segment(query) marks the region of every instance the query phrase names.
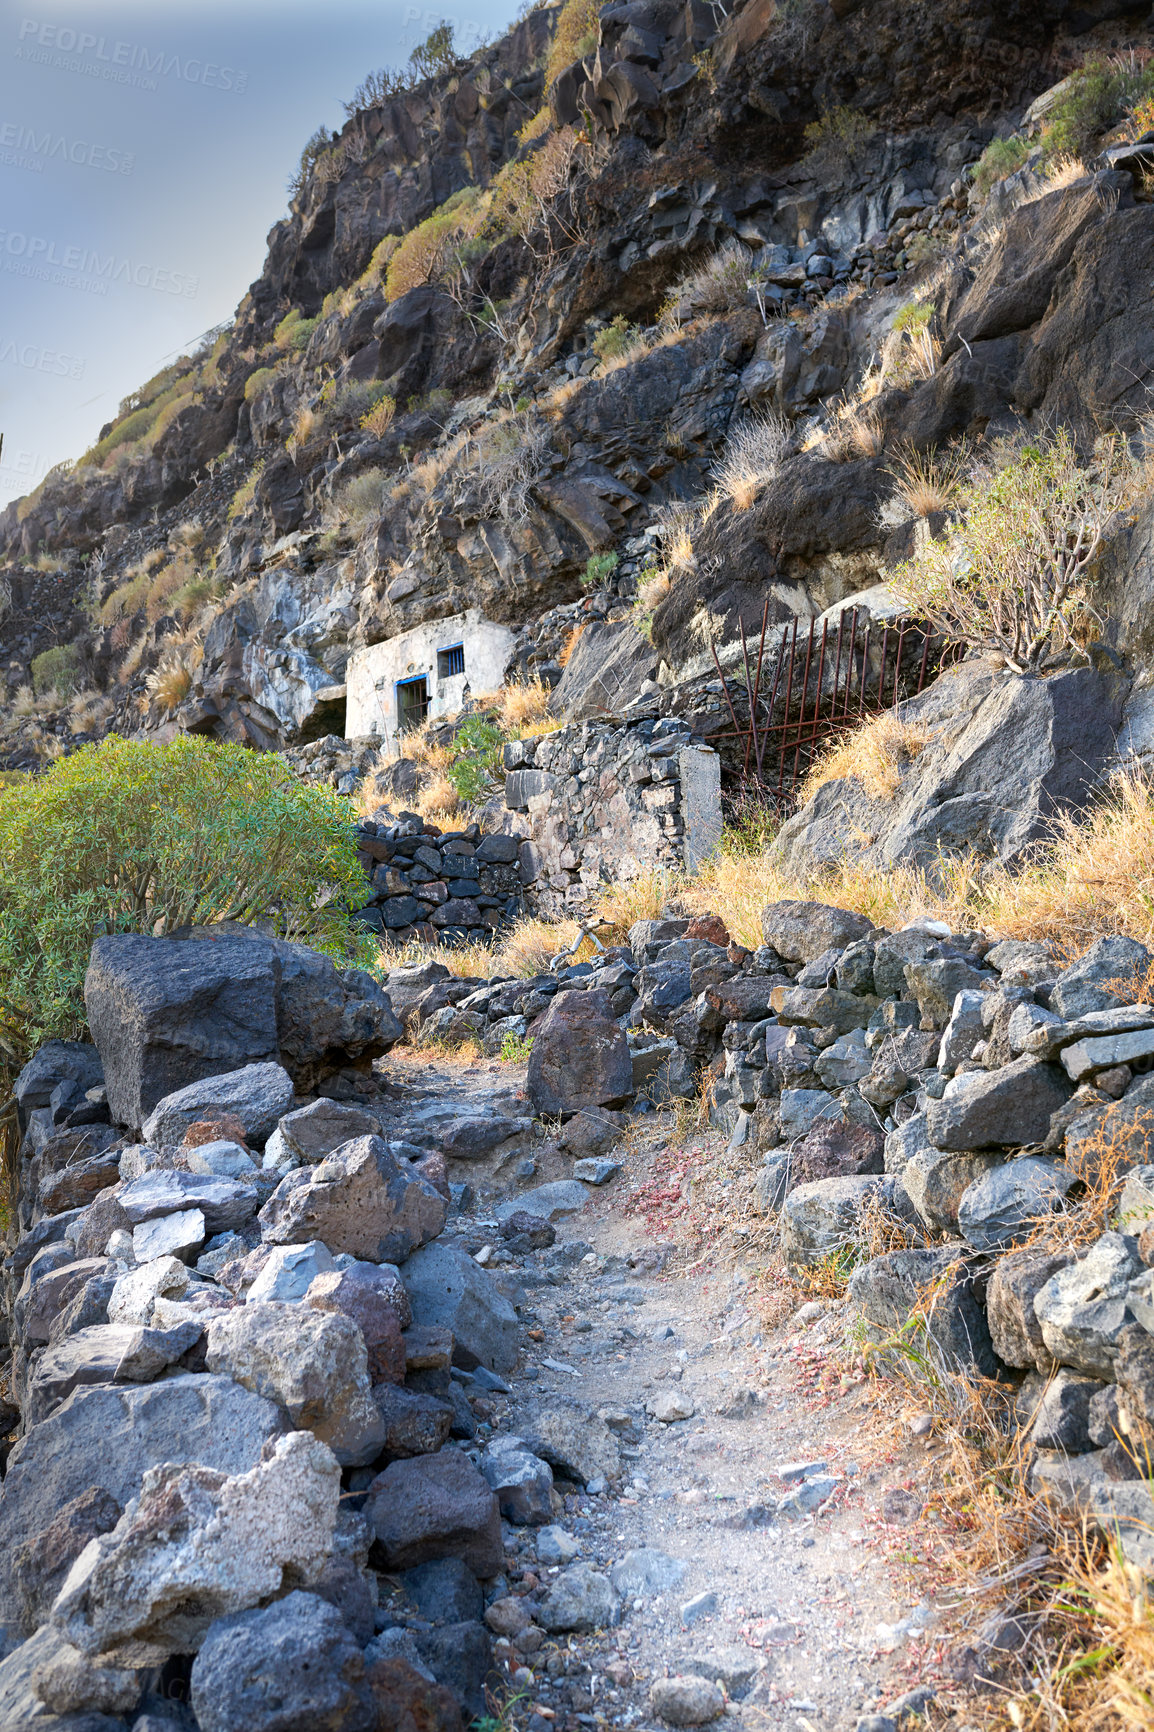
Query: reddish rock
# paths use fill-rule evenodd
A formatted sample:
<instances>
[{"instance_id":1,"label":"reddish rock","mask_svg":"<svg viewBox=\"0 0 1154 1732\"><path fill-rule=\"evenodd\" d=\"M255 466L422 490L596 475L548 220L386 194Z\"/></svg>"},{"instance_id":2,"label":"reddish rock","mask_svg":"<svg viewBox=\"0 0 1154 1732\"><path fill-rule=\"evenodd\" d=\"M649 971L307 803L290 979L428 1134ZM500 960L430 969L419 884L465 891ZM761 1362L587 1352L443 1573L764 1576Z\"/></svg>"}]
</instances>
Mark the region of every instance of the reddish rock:
<instances>
[{"instance_id":1,"label":"reddish rock","mask_svg":"<svg viewBox=\"0 0 1154 1732\"><path fill-rule=\"evenodd\" d=\"M188 1126L182 1141L183 1147L194 1148L219 1140L234 1142L243 1148L248 1148L245 1124L237 1115L228 1111L196 1120Z\"/></svg>"},{"instance_id":2,"label":"reddish rock","mask_svg":"<svg viewBox=\"0 0 1154 1732\"><path fill-rule=\"evenodd\" d=\"M791 1176L791 1189L798 1185L825 1179L884 1173L884 1133L849 1121L823 1120L812 1129L794 1152Z\"/></svg>"},{"instance_id":3,"label":"reddish rock","mask_svg":"<svg viewBox=\"0 0 1154 1732\"><path fill-rule=\"evenodd\" d=\"M399 1387L392 1383L381 1383L374 1391L374 1399L385 1425L385 1439L382 1454L391 1460L407 1459L435 1454L448 1439L453 1421L453 1410L448 1403L426 1394Z\"/></svg>"},{"instance_id":4,"label":"reddish rock","mask_svg":"<svg viewBox=\"0 0 1154 1732\"><path fill-rule=\"evenodd\" d=\"M461 1732L461 1715L456 1699L447 1687L429 1682L404 1660L377 1660L366 1671L365 1677L377 1703L379 1732Z\"/></svg>"},{"instance_id":5,"label":"reddish rock","mask_svg":"<svg viewBox=\"0 0 1154 1732\"><path fill-rule=\"evenodd\" d=\"M711 914L695 917L690 921L685 933L686 940L706 942L728 948L732 939L721 917Z\"/></svg>"},{"instance_id":6,"label":"reddish rock","mask_svg":"<svg viewBox=\"0 0 1154 1732\"><path fill-rule=\"evenodd\" d=\"M367 1349L369 1375L373 1384L403 1384L406 1368L406 1352L403 1330L412 1318L407 1295L395 1270L388 1266L363 1266L326 1272L316 1276L309 1287L305 1303L317 1310L344 1313L360 1328Z\"/></svg>"}]
</instances>

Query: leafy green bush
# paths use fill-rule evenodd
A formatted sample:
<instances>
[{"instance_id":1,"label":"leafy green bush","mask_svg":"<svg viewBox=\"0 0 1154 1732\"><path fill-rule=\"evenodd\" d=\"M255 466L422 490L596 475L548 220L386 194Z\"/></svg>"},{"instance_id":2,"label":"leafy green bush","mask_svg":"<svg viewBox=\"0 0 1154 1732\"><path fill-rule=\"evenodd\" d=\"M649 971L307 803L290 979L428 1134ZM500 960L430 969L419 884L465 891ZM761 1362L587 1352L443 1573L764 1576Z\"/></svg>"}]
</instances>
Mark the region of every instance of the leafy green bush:
<instances>
[{"instance_id":1,"label":"leafy green bush","mask_svg":"<svg viewBox=\"0 0 1154 1732\"><path fill-rule=\"evenodd\" d=\"M320 320L316 317L308 318L297 308L292 308L274 329L274 340L278 347L292 351L299 351L306 347L311 336Z\"/></svg>"},{"instance_id":2,"label":"leafy green bush","mask_svg":"<svg viewBox=\"0 0 1154 1732\"><path fill-rule=\"evenodd\" d=\"M460 755L446 771L447 778L461 799L474 803L483 798L487 784L494 775L501 758L504 736L500 728L479 714L463 717L456 731L455 746Z\"/></svg>"},{"instance_id":3,"label":"leafy green bush","mask_svg":"<svg viewBox=\"0 0 1154 1732\"><path fill-rule=\"evenodd\" d=\"M274 366L267 366L256 369L247 379L244 388L244 397L246 402L251 403L260 395L269 388L279 375L279 368Z\"/></svg>"},{"instance_id":4,"label":"leafy green bush","mask_svg":"<svg viewBox=\"0 0 1154 1732\"><path fill-rule=\"evenodd\" d=\"M300 784L278 756L184 735L161 745L110 737L55 762L42 776L0 793L0 981L6 1001L16 1008L32 1041L79 1033L84 1026L83 981L92 942L97 935L120 932L168 933L188 924L270 922L278 932L344 958L354 949L347 907L364 901L365 885L344 803L333 792Z\"/></svg>"},{"instance_id":5,"label":"leafy green bush","mask_svg":"<svg viewBox=\"0 0 1154 1732\"><path fill-rule=\"evenodd\" d=\"M638 327L629 323L623 315L617 315L612 321L595 335L592 341L592 350L600 361L604 362L618 359L637 339L640 334Z\"/></svg>"},{"instance_id":6,"label":"leafy green bush","mask_svg":"<svg viewBox=\"0 0 1154 1732\"><path fill-rule=\"evenodd\" d=\"M1016 134L1008 138L994 138L987 146L972 171L972 179L975 190L983 197L987 195L993 186L1020 168L1029 154L1029 146L1025 140Z\"/></svg>"},{"instance_id":7,"label":"leafy green bush","mask_svg":"<svg viewBox=\"0 0 1154 1732\"><path fill-rule=\"evenodd\" d=\"M70 697L76 689L79 675L79 653L74 645L59 645L34 657L31 663L33 689L37 696L41 696L54 689L61 698Z\"/></svg>"},{"instance_id":8,"label":"leafy green bush","mask_svg":"<svg viewBox=\"0 0 1154 1732\"><path fill-rule=\"evenodd\" d=\"M825 109L819 120L806 126L804 136L812 157L843 169L851 166L876 129L862 114L850 107L842 105Z\"/></svg>"}]
</instances>

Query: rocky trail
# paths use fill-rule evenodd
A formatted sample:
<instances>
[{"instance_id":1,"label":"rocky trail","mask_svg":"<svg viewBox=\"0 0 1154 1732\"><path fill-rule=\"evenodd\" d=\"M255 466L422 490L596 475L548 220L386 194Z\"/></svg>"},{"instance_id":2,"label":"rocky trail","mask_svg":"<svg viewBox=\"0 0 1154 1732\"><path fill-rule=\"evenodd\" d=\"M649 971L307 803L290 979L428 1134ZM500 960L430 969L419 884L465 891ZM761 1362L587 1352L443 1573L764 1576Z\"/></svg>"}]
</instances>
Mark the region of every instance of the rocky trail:
<instances>
[{"instance_id":1,"label":"rocky trail","mask_svg":"<svg viewBox=\"0 0 1154 1732\"><path fill-rule=\"evenodd\" d=\"M924 1501L909 1489L925 1472L926 1446L900 1415L881 1416L845 1342L845 1307L819 1300L783 1304L761 1281L765 1261L722 1241L714 1254L690 1261L682 1246L655 1236L642 1205L660 1185L654 1165L679 1129L672 1113L642 1117L615 1154L622 1170L581 1209L555 1215L556 1243L545 1250L508 1251L492 1203L451 1217L447 1230L487 1266L528 1327L521 1363L506 1379L482 1379L480 1442L536 1438L562 1414L573 1479L555 1466L552 1520L505 1526L507 1562L503 1578L487 1586L487 1617L516 1722L539 1732L568 1725L650 1726L662 1723L693 1724L716 1713L720 1685L727 1715L751 1726L851 1728L923 1686L940 1653L940 1623L906 1532ZM389 1069L406 1073L400 1112L478 1112L518 1094L519 1072L507 1063L414 1062L398 1068L394 1052ZM606 1627L549 1635L532 1619L563 1567L577 1561L591 1571L568 1621ZM724 1137L698 1129L691 1152L724 1162ZM588 1414L604 1420L612 1436L611 1462L602 1456ZM400 1590L385 1615L422 1627ZM620 1598L606 1618L598 1576L607 1577Z\"/></svg>"}]
</instances>

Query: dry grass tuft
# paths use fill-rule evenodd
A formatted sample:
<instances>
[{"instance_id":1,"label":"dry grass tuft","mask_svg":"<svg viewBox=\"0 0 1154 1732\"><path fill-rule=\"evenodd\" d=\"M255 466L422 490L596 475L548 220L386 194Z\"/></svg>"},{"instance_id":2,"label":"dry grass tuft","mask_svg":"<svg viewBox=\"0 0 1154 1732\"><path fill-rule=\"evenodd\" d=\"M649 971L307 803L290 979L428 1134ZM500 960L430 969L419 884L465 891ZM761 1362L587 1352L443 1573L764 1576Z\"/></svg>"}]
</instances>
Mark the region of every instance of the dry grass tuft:
<instances>
[{"instance_id":1,"label":"dry grass tuft","mask_svg":"<svg viewBox=\"0 0 1154 1732\"><path fill-rule=\"evenodd\" d=\"M791 439L791 429L786 417L767 411L756 414L732 429L726 441L725 454L712 472L721 492L727 496L735 510L744 511L754 504L762 491L777 475Z\"/></svg>"},{"instance_id":2,"label":"dry grass tuft","mask_svg":"<svg viewBox=\"0 0 1154 1732\"><path fill-rule=\"evenodd\" d=\"M498 703L506 726L513 730L520 730L530 725L550 720L550 726L554 725L548 715L548 706L551 690L540 679L526 684L515 683L502 688L498 696Z\"/></svg>"},{"instance_id":3,"label":"dry grass tuft","mask_svg":"<svg viewBox=\"0 0 1154 1732\"><path fill-rule=\"evenodd\" d=\"M897 794L903 772L923 751L932 736L926 726L903 719L899 710L890 710L873 717L862 728L841 736L829 751L811 768L799 793L799 803L803 804L813 797L820 787L832 781L848 778L855 779L871 799L888 802Z\"/></svg>"},{"instance_id":4,"label":"dry grass tuft","mask_svg":"<svg viewBox=\"0 0 1154 1732\"><path fill-rule=\"evenodd\" d=\"M914 518L927 518L933 514L951 511L958 502L967 467L967 455L963 446L941 458L932 450L922 453L909 447L901 453L890 473L897 483L894 496Z\"/></svg>"}]
</instances>

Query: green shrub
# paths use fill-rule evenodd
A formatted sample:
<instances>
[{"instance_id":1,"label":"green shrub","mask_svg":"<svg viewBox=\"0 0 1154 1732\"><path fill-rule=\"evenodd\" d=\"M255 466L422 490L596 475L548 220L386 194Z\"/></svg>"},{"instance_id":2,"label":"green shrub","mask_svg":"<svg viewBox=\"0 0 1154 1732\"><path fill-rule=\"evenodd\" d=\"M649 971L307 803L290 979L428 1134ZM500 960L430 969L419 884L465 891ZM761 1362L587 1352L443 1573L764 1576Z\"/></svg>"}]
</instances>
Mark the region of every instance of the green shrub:
<instances>
[{"instance_id":1,"label":"green shrub","mask_svg":"<svg viewBox=\"0 0 1154 1732\"><path fill-rule=\"evenodd\" d=\"M522 1063L527 1061L531 1054L535 1037L529 1036L523 1038L509 1031L504 1036L499 1056L502 1061L510 1063Z\"/></svg>"},{"instance_id":2,"label":"green shrub","mask_svg":"<svg viewBox=\"0 0 1154 1732\"><path fill-rule=\"evenodd\" d=\"M0 977L8 1003L16 1006L32 1041L80 1033L84 1027L83 981L94 936L119 932L169 933L187 924L270 922L277 932L346 959L354 948L347 907L364 901L365 886L344 804L333 792L301 784L277 756L183 735L162 746L110 737L55 762L41 777L6 790L0 800Z\"/></svg>"},{"instance_id":3,"label":"green shrub","mask_svg":"<svg viewBox=\"0 0 1154 1732\"><path fill-rule=\"evenodd\" d=\"M382 517L393 483L388 473L379 468L371 468L352 478L337 491L333 502L335 514L339 522L348 526L360 533Z\"/></svg>"},{"instance_id":4,"label":"green shrub","mask_svg":"<svg viewBox=\"0 0 1154 1732\"><path fill-rule=\"evenodd\" d=\"M274 329L274 340L278 347L296 352L305 348L319 321L318 317L306 318L298 308L292 308Z\"/></svg>"},{"instance_id":5,"label":"green shrub","mask_svg":"<svg viewBox=\"0 0 1154 1732\"><path fill-rule=\"evenodd\" d=\"M1029 154L1029 144L1017 134L1007 138L995 138L989 143L971 172L975 190L983 197L987 195L993 186L1020 168Z\"/></svg>"},{"instance_id":6,"label":"green shrub","mask_svg":"<svg viewBox=\"0 0 1154 1732\"><path fill-rule=\"evenodd\" d=\"M612 321L595 335L591 345L594 353L601 362L613 361L620 358L637 340L640 335L639 328L629 323L623 315L617 315Z\"/></svg>"},{"instance_id":7,"label":"green shrub","mask_svg":"<svg viewBox=\"0 0 1154 1732\"><path fill-rule=\"evenodd\" d=\"M852 165L866 143L873 135L876 129L862 114L852 108L843 105L825 109L819 120L806 126L804 136L812 157L843 169Z\"/></svg>"},{"instance_id":8,"label":"green shrub","mask_svg":"<svg viewBox=\"0 0 1154 1732\"><path fill-rule=\"evenodd\" d=\"M618 564L617 553L607 552L590 556L581 580L583 586L589 588L597 588L613 574Z\"/></svg>"},{"instance_id":9,"label":"green shrub","mask_svg":"<svg viewBox=\"0 0 1154 1732\"><path fill-rule=\"evenodd\" d=\"M1154 62L1144 65L1135 60L1094 56L1069 78L1065 90L1045 116L1042 144L1046 157L1083 156L1103 133L1121 121L1130 109L1154 93Z\"/></svg>"},{"instance_id":10,"label":"green shrub","mask_svg":"<svg viewBox=\"0 0 1154 1732\"><path fill-rule=\"evenodd\" d=\"M454 744L460 755L446 771L447 778L460 798L474 804L483 798L488 783L495 774L500 760L505 737L500 728L479 714L465 716L457 728Z\"/></svg>"},{"instance_id":11,"label":"green shrub","mask_svg":"<svg viewBox=\"0 0 1154 1732\"><path fill-rule=\"evenodd\" d=\"M34 657L31 663L33 690L39 697L54 689L61 698L70 697L77 688L80 660L78 651L74 645L59 645Z\"/></svg>"},{"instance_id":12,"label":"green shrub","mask_svg":"<svg viewBox=\"0 0 1154 1732\"><path fill-rule=\"evenodd\" d=\"M244 395L245 401L251 404L256 398L269 388L279 375L279 367L272 366L258 368L247 378L244 388Z\"/></svg>"}]
</instances>

